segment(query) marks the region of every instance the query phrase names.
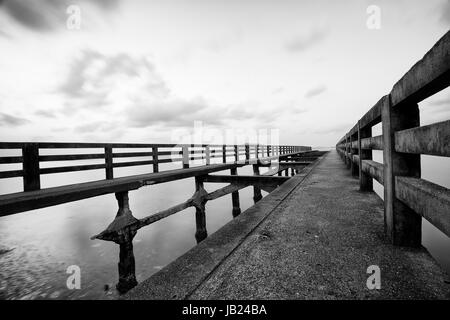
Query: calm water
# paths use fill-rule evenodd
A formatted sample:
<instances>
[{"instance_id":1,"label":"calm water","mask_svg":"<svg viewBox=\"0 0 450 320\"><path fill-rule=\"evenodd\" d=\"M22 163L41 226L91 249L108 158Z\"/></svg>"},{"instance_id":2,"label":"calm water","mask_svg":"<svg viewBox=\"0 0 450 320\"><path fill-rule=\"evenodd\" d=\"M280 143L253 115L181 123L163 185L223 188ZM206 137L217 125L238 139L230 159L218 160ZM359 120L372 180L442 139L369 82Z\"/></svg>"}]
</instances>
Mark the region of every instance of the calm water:
<instances>
[{"instance_id":1,"label":"calm water","mask_svg":"<svg viewBox=\"0 0 450 320\"><path fill-rule=\"evenodd\" d=\"M101 232L112 221L117 211L117 204L113 194L0 218L0 249L12 250L0 256L0 299L111 299L117 297L115 286L118 278L117 267L119 249L116 244L99 240L90 240L91 236ZM196 245L195 236L195 208L190 208L139 230L134 240L134 252L136 260L136 275L139 283ZM129 193L131 208L135 217L141 218L185 201L194 194L194 178L145 187ZM207 230L210 235L232 219L231 195L207 203ZM66 270L69 265L78 265L81 269L81 290L69 290L66 286L67 277ZM253 189L249 187L240 191L242 211L253 205ZM14 186L20 188L20 181L11 181L12 185L2 184L2 193ZM226 184L204 184L207 190L212 191ZM59 179L54 177L44 182L45 186L56 185ZM252 174L251 167L237 169L240 174ZM140 173L146 168L139 170L123 170L121 174ZM91 173L82 173L84 180L96 179ZM165 169L177 166L167 165Z\"/></svg>"},{"instance_id":2,"label":"calm water","mask_svg":"<svg viewBox=\"0 0 450 320\"><path fill-rule=\"evenodd\" d=\"M117 210L116 200L113 194L0 218L0 250L12 250L0 256L0 299L112 299L118 297L114 288L117 278L118 246L113 243L88 239L103 230L113 219ZM195 245L195 209L190 208L140 230L134 240L134 247L137 281L142 281L187 251ZM194 182L192 178L158 185L146 187L130 192L130 205L135 217L141 218L182 202L189 198L194 192ZM423 228L424 232L423 244L439 262L450 272L450 259L449 254L450 240L424 220ZM231 208L231 195L207 203L207 230L210 235L232 219ZM423 177L446 186L450 186L449 177L441 172L450 172L449 159L424 157ZM81 173L48 176L43 181L43 187L58 185L61 181L78 180L93 180L102 178L102 172L85 172ZM81 269L81 290L68 290L66 286L66 268L71 265L78 265ZM20 190L20 179L10 179L0 182L0 194ZM242 211L253 205L252 187L240 190ZM135 174L145 172L146 168L117 170L118 175ZM211 191L224 185L223 184L206 184L206 190ZM239 173L251 174L251 167L239 168ZM376 186L377 192L382 192L381 186ZM164 169L174 168L173 165L167 165Z\"/></svg>"}]
</instances>

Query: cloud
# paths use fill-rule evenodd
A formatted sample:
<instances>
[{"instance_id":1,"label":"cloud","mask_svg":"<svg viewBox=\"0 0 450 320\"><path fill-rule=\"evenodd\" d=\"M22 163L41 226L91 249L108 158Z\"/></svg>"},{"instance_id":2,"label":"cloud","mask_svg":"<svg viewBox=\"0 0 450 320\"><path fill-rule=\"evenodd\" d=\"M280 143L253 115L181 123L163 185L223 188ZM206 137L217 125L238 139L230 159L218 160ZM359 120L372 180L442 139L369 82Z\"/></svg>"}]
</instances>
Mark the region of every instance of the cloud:
<instances>
[{"instance_id":1,"label":"cloud","mask_svg":"<svg viewBox=\"0 0 450 320\"><path fill-rule=\"evenodd\" d=\"M37 111L33 113L37 116L48 118L55 118L56 116L54 112L49 110L37 110Z\"/></svg>"},{"instance_id":2,"label":"cloud","mask_svg":"<svg viewBox=\"0 0 450 320\"><path fill-rule=\"evenodd\" d=\"M329 32L327 28L315 28L308 33L300 34L296 36L285 44L286 50L290 52L303 52L324 40L328 36Z\"/></svg>"},{"instance_id":3,"label":"cloud","mask_svg":"<svg viewBox=\"0 0 450 320\"><path fill-rule=\"evenodd\" d=\"M142 101L135 104L130 108L128 108L128 118L130 126L141 128L160 124L177 127L188 126L192 125L194 121L200 120L212 124L220 124L221 122L217 115L213 113L210 107L203 99L199 98L192 101L186 101L179 99L175 99L163 100L158 102L146 103Z\"/></svg>"},{"instance_id":4,"label":"cloud","mask_svg":"<svg viewBox=\"0 0 450 320\"><path fill-rule=\"evenodd\" d=\"M121 101L125 103L135 100L137 95L144 95L153 99L158 98L163 98L169 95L170 91L164 81L157 73L152 63L142 56L138 57L134 57L124 53L120 53L111 55L106 55L93 50L84 50L79 57L74 60L70 67L66 78L61 86L56 90L60 93L67 99L66 104L66 111L75 112L82 109L98 109L111 104L115 101Z\"/></svg>"},{"instance_id":5,"label":"cloud","mask_svg":"<svg viewBox=\"0 0 450 320\"><path fill-rule=\"evenodd\" d=\"M351 123L343 123L345 124L340 124L328 126L326 126L323 128L311 131L312 133L322 135L329 135L333 134L334 135L340 133L338 134L348 131L351 127L352 129L353 124Z\"/></svg>"},{"instance_id":6,"label":"cloud","mask_svg":"<svg viewBox=\"0 0 450 320\"><path fill-rule=\"evenodd\" d=\"M450 0L445 0L441 7L440 8L439 12L441 13L440 20L446 24L450 24Z\"/></svg>"},{"instance_id":7,"label":"cloud","mask_svg":"<svg viewBox=\"0 0 450 320\"><path fill-rule=\"evenodd\" d=\"M33 1L27 0L0 0L0 10L4 10L6 14L13 18L16 22L25 27L37 31L51 31L61 26L61 25L65 26L65 22L67 18L66 8L74 2L70 0L37 0ZM111 10L118 4L119 0L77 0L81 7L85 3L91 4L105 10Z\"/></svg>"},{"instance_id":8,"label":"cloud","mask_svg":"<svg viewBox=\"0 0 450 320\"><path fill-rule=\"evenodd\" d=\"M15 127L16 126L20 126L29 123L30 121L24 118L14 116L4 113L0 113L0 124L2 125Z\"/></svg>"},{"instance_id":9,"label":"cloud","mask_svg":"<svg viewBox=\"0 0 450 320\"><path fill-rule=\"evenodd\" d=\"M327 87L324 85L322 84L317 86L313 88L312 88L305 93L305 98L309 98L308 99L319 95L323 93L327 90Z\"/></svg>"}]
</instances>

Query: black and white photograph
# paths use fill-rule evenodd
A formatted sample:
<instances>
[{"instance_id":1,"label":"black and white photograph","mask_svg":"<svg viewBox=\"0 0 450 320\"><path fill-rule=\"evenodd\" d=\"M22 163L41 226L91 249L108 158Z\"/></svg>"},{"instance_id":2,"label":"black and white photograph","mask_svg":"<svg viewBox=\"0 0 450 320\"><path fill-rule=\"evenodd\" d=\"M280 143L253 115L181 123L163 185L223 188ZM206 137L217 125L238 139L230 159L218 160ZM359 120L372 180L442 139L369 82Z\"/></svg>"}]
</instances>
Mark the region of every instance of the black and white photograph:
<instances>
[{"instance_id":1,"label":"black and white photograph","mask_svg":"<svg viewBox=\"0 0 450 320\"><path fill-rule=\"evenodd\" d=\"M161 303L173 319L227 318L274 318L282 308L299 308L301 302L433 301L450 302L450 19L450 0L0 0L0 304L22 305L63 301L69 305L79 300L131 308L130 301L155 311Z\"/></svg>"}]
</instances>

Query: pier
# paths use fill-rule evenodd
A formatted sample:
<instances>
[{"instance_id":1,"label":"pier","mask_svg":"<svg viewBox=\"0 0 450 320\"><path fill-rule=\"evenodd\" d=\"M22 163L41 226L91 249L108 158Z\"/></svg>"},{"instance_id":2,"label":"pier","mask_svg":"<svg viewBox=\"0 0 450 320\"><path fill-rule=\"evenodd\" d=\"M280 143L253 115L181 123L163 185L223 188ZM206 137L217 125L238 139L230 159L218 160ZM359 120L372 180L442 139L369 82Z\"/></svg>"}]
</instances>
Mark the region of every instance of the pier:
<instances>
[{"instance_id":1,"label":"pier","mask_svg":"<svg viewBox=\"0 0 450 320\"><path fill-rule=\"evenodd\" d=\"M421 245L421 225L423 217L445 234L450 237L450 190L421 178L421 155L450 157L450 119L421 127L418 103L448 87L450 83L450 32L448 32L393 86L392 91L379 99L337 143L334 151L316 151L309 146L258 144L225 145L193 144L125 144L45 142L0 142L0 149L20 150L21 156L0 156L0 164L22 164L22 170L0 171L0 179L23 177L23 192L0 195L0 217L108 194L115 194L118 206L117 216L111 215L111 223L90 238L115 242L119 247L117 288L124 299L450 299L449 278ZM142 228L190 207L195 207L196 239L198 245L140 284L136 282L133 239ZM134 217L128 195L135 190L157 184L185 179L195 178L195 193L182 203L139 219ZM206 202L231 194L233 220L210 236L206 227ZM41 189L41 175L103 169L105 179ZM243 212L240 207L239 190L252 187L254 205ZM121 177L115 175L115 168L148 166L148 173ZM383 185L383 201L373 192L373 178ZM205 191L205 184L224 183L228 185L211 192ZM370 282L371 270L377 270L380 282L373 289ZM240 175L236 169L250 165L254 175ZM383 163L374 162L372 150L383 151ZM381 123L383 132L380 136L372 136L372 127ZM177 164L178 169L160 170L163 163ZM67 166L47 166L62 161L73 163ZM83 160L95 161L95 164L80 164ZM77 152L85 149L93 150L89 153ZM270 193L263 198L262 191ZM262 174L261 168L269 169Z\"/></svg>"}]
</instances>

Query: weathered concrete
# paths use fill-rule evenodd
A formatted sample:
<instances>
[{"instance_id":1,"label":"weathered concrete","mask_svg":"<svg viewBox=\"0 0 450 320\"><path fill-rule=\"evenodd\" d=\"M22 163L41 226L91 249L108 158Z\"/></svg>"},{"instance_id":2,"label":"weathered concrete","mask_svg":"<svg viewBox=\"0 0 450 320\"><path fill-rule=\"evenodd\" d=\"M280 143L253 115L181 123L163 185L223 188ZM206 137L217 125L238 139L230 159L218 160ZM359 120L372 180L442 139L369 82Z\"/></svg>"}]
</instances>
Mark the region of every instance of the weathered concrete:
<instances>
[{"instance_id":1,"label":"weathered concrete","mask_svg":"<svg viewBox=\"0 0 450 320\"><path fill-rule=\"evenodd\" d=\"M383 224L383 202L373 193L363 193L359 191L359 185L340 160L336 152L332 151L313 168L310 174L301 174L294 177L190 251L139 285L124 297L128 299L351 299L450 299L450 286L444 282L446 276L427 252L422 248L393 247L384 235ZM366 272L370 265L378 265L381 270L381 290L369 290L365 284L369 276Z\"/></svg>"}]
</instances>

